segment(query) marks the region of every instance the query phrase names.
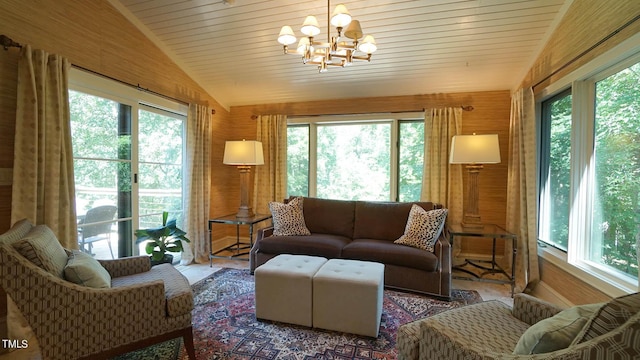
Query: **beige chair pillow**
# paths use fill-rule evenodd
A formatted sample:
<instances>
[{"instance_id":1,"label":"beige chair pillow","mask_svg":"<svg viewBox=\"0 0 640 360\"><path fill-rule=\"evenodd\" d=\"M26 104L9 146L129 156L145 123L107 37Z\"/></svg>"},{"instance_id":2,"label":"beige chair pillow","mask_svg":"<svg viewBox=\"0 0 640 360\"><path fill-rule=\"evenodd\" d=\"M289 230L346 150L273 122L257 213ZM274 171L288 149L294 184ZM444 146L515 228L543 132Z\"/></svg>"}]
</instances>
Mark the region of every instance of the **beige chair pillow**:
<instances>
[{"instance_id":1,"label":"beige chair pillow","mask_svg":"<svg viewBox=\"0 0 640 360\"><path fill-rule=\"evenodd\" d=\"M446 219L448 213L448 209L438 209L427 211L418 205L414 204L410 210L404 234L393 243L414 247L433 252L435 244L443 229Z\"/></svg>"},{"instance_id":2,"label":"beige chair pillow","mask_svg":"<svg viewBox=\"0 0 640 360\"><path fill-rule=\"evenodd\" d=\"M45 225L39 225L34 227L20 240L13 243L12 246L23 256L36 265L59 278L63 278L63 272L67 262L68 255L56 237L52 230Z\"/></svg>"},{"instance_id":3,"label":"beige chair pillow","mask_svg":"<svg viewBox=\"0 0 640 360\"><path fill-rule=\"evenodd\" d=\"M566 348L571 344L587 323L605 303L598 303L571 307L558 313L552 317L540 321L529 328L521 337L515 347L513 354L520 355L524 355L546 353Z\"/></svg>"},{"instance_id":4,"label":"beige chair pillow","mask_svg":"<svg viewBox=\"0 0 640 360\"><path fill-rule=\"evenodd\" d=\"M95 259L90 255L79 251L75 251L68 257L68 262L64 269L64 275L66 280L83 286L95 288L111 288L111 277L107 270Z\"/></svg>"},{"instance_id":5,"label":"beige chair pillow","mask_svg":"<svg viewBox=\"0 0 640 360\"><path fill-rule=\"evenodd\" d=\"M271 202L268 205L273 217L273 222L274 228L273 235L280 236L301 236L311 235L305 223L303 211L303 197L295 197L287 203Z\"/></svg>"}]
</instances>

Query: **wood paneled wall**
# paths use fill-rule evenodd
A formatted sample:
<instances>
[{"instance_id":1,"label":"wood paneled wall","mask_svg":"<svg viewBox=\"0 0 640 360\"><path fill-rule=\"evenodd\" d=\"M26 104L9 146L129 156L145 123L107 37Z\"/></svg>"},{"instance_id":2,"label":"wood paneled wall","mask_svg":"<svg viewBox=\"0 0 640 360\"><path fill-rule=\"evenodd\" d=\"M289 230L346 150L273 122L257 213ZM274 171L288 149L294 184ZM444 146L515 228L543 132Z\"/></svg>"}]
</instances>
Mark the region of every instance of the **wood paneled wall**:
<instances>
[{"instance_id":1,"label":"wood paneled wall","mask_svg":"<svg viewBox=\"0 0 640 360\"><path fill-rule=\"evenodd\" d=\"M610 37L599 45L594 47L599 42L640 14L640 1L574 0L545 47L523 80L522 86L527 87L535 85L534 91L537 95L546 87L619 44L626 39L640 32L640 21L636 21ZM603 301L610 298L594 287L580 280L571 274L557 267L541 258L539 263L542 281L549 285L562 296L576 304Z\"/></svg>"}]
</instances>

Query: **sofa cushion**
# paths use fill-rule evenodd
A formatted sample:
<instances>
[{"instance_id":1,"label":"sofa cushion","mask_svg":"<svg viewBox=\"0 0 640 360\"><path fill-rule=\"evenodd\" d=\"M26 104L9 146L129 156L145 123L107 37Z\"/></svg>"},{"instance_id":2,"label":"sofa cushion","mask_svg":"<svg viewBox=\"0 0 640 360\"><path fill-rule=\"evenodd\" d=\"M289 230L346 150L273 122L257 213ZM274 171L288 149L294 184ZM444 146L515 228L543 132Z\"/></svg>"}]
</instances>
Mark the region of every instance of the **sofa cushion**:
<instances>
[{"instance_id":1,"label":"sofa cushion","mask_svg":"<svg viewBox=\"0 0 640 360\"><path fill-rule=\"evenodd\" d=\"M152 267L149 271L125 276L112 278L112 288L141 284L161 279L164 283L166 302L166 312L168 316L174 317L189 313L193 308L193 295L192 290L185 276L177 270L170 264L161 264Z\"/></svg>"},{"instance_id":2,"label":"sofa cushion","mask_svg":"<svg viewBox=\"0 0 640 360\"><path fill-rule=\"evenodd\" d=\"M73 251L69 257L67 264L64 269L64 275L65 279L72 282L83 286L97 288L111 288L111 277L108 271L95 259L91 255L78 251Z\"/></svg>"},{"instance_id":3,"label":"sofa cushion","mask_svg":"<svg viewBox=\"0 0 640 360\"><path fill-rule=\"evenodd\" d=\"M570 345L583 328L588 321L603 304L587 304L589 305L575 306L565 310L549 318L540 321L530 327L521 337L515 347L513 354L522 355L546 353L566 348Z\"/></svg>"},{"instance_id":4,"label":"sofa cushion","mask_svg":"<svg viewBox=\"0 0 640 360\"><path fill-rule=\"evenodd\" d=\"M438 260L434 253L407 246L395 244L391 241L371 239L355 239L342 249L342 258L349 259L379 262L390 265L394 265L408 267L422 270L430 272L435 272L438 268Z\"/></svg>"},{"instance_id":5,"label":"sofa cushion","mask_svg":"<svg viewBox=\"0 0 640 360\"><path fill-rule=\"evenodd\" d=\"M310 235L310 232L306 226L303 211L303 197L295 197L287 203L271 202L268 205L273 217L274 235L289 236Z\"/></svg>"},{"instance_id":6,"label":"sofa cushion","mask_svg":"<svg viewBox=\"0 0 640 360\"><path fill-rule=\"evenodd\" d=\"M365 201L357 201L355 205L355 218L353 236L354 239L376 239L381 240L394 241L403 235L411 208L414 203L381 202ZM433 209L433 204L429 202L418 202L417 204L427 211Z\"/></svg>"},{"instance_id":7,"label":"sofa cushion","mask_svg":"<svg viewBox=\"0 0 640 360\"><path fill-rule=\"evenodd\" d=\"M36 265L59 278L63 278L64 268L67 263L68 256L64 249L50 228L44 225L39 225L34 227L20 240L13 243L13 247L23 256Z\"/></svg>"},{"instance_id":8,"label":"sofa cushion","mask_svg":"<svg viewBox=\"0 0 640 360\"><path fill-rule=\"evenodd\" d=\"M410 246L432 252L434 251L434 246L443 229L448 211L447 209L438 209L427 211L418 205L413 204L409 214L404 234L393 243Z\"/></svg>"},{"instance_id":9,"label":"sofa cushion","mask_svg":"<svg viewBox=\"0 0 640 360\"><path fill-rule=\"evenodd\" d=\"M352 238L353 234L355 210L355 201L339 200L312 198L304 198L304 216L307 227L312 233L340 235L345 237Z\"/></svg>"},{"instance_id":10,"label":"sofa cushion","mask_svg":"<svg viewBox=\"0 0 640 360\"><path fill-rule=\"evenodd\" d=\"M607 333L619 327L628 321L634 315L640 312L640 293L634 293L613 299L600 308L596 314L589 322L575 339L574 344L585 342Z\"/></svg>"},{"instance_id":11,"label":"sofa cushion","mask_svg":"<svg viewBox=\"0 0 640 360\"><path fill-rule=\"evenodd\" d=\"M343 236L328 234L313 234L309 236L272 236L262 239L258 244L259 248L259 252L269 254L285 254L302 255L319 256L329 258L339 258L343 247L352 240Z\"/></svg>"}]
</instances>

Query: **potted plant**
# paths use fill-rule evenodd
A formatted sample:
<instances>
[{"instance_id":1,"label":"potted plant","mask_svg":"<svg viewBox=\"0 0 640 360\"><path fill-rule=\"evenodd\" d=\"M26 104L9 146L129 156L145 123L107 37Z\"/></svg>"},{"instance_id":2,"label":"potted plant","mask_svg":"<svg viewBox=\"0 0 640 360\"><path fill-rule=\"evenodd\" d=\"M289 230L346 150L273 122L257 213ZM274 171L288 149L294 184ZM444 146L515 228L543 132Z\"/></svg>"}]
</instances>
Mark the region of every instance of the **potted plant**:
<instances>
[{"instance_id":1,"label":"potted plant","mask_svg":"<svg viewBox=\"0 0 640 360\"><path fill-rule=\"evenodd\" d=\"M136 245L146 241L145 249L146 253L150 255L152 266L163 263L172 263L173 255L166 252L179 252L183 251L182 241L189 243L190 241L185 235L187 234L176 226L176 219L168 220L168 211L163 211L163 221L161 227L146 229L139 229L135 231L136 241Z\"/></svg>"}]
</instances>

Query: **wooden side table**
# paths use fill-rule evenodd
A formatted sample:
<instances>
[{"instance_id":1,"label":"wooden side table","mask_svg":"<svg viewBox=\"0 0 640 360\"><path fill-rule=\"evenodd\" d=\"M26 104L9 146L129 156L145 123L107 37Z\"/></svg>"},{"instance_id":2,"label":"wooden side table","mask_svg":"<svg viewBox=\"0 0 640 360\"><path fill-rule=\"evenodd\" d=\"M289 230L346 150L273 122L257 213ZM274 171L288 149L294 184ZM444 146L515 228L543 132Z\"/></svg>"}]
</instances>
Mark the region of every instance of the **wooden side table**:
<instances>
[{"instance_id":1,"label":"wooden side table","mask_svg":"<svg viewBox=\"0 0 640 360\"><path fill-rule=\"evenodd\" d=\"M217 218L208 220L209 238L209 253L210 266L211 268L213 258L225 258L230 259L249 254L249 252L253 245L253 239L254 225L272 218L272 214L256 214L252 217L244 218L238 218L235 213ZM215 252L212 252L212 234L211 229L213 224L225 224L236 225L236 242L226 247ZM249 233L250 243L241 243L240 240L239 229L241 225L245 225L249 227ZM224 251L231 251L233 255L225 256L216 255Z\"/></svg>"},{"instance_id":2,"label":"wooden side table","mask_svg":"<svg viewBox=\"0 0 640 360\"><path fill-rule=\"evenodd\" d=\"M480 237L493 239L492 248L492 256L491 260L466 259L462 265L452 267L453 271L463 272L471 276L451 276L456 279L489 282L494 283L507 284L511 284L511 295L514 296L515 280L516 254L517 250L517 236L494 224L485 224L481 227L477 228L470 228L464 227L460 224L452 224L447 227L450 242L453 246L455 237ZM509 274L496 263L496 240L501 239L506 242L511 239L513 248L512 255L512 259L511 274ZM489 279L484 277L490 274L502 274L507 279ZM483 271L479 274L468 269L467 264Z\"/></svg>"}]
</instances>

